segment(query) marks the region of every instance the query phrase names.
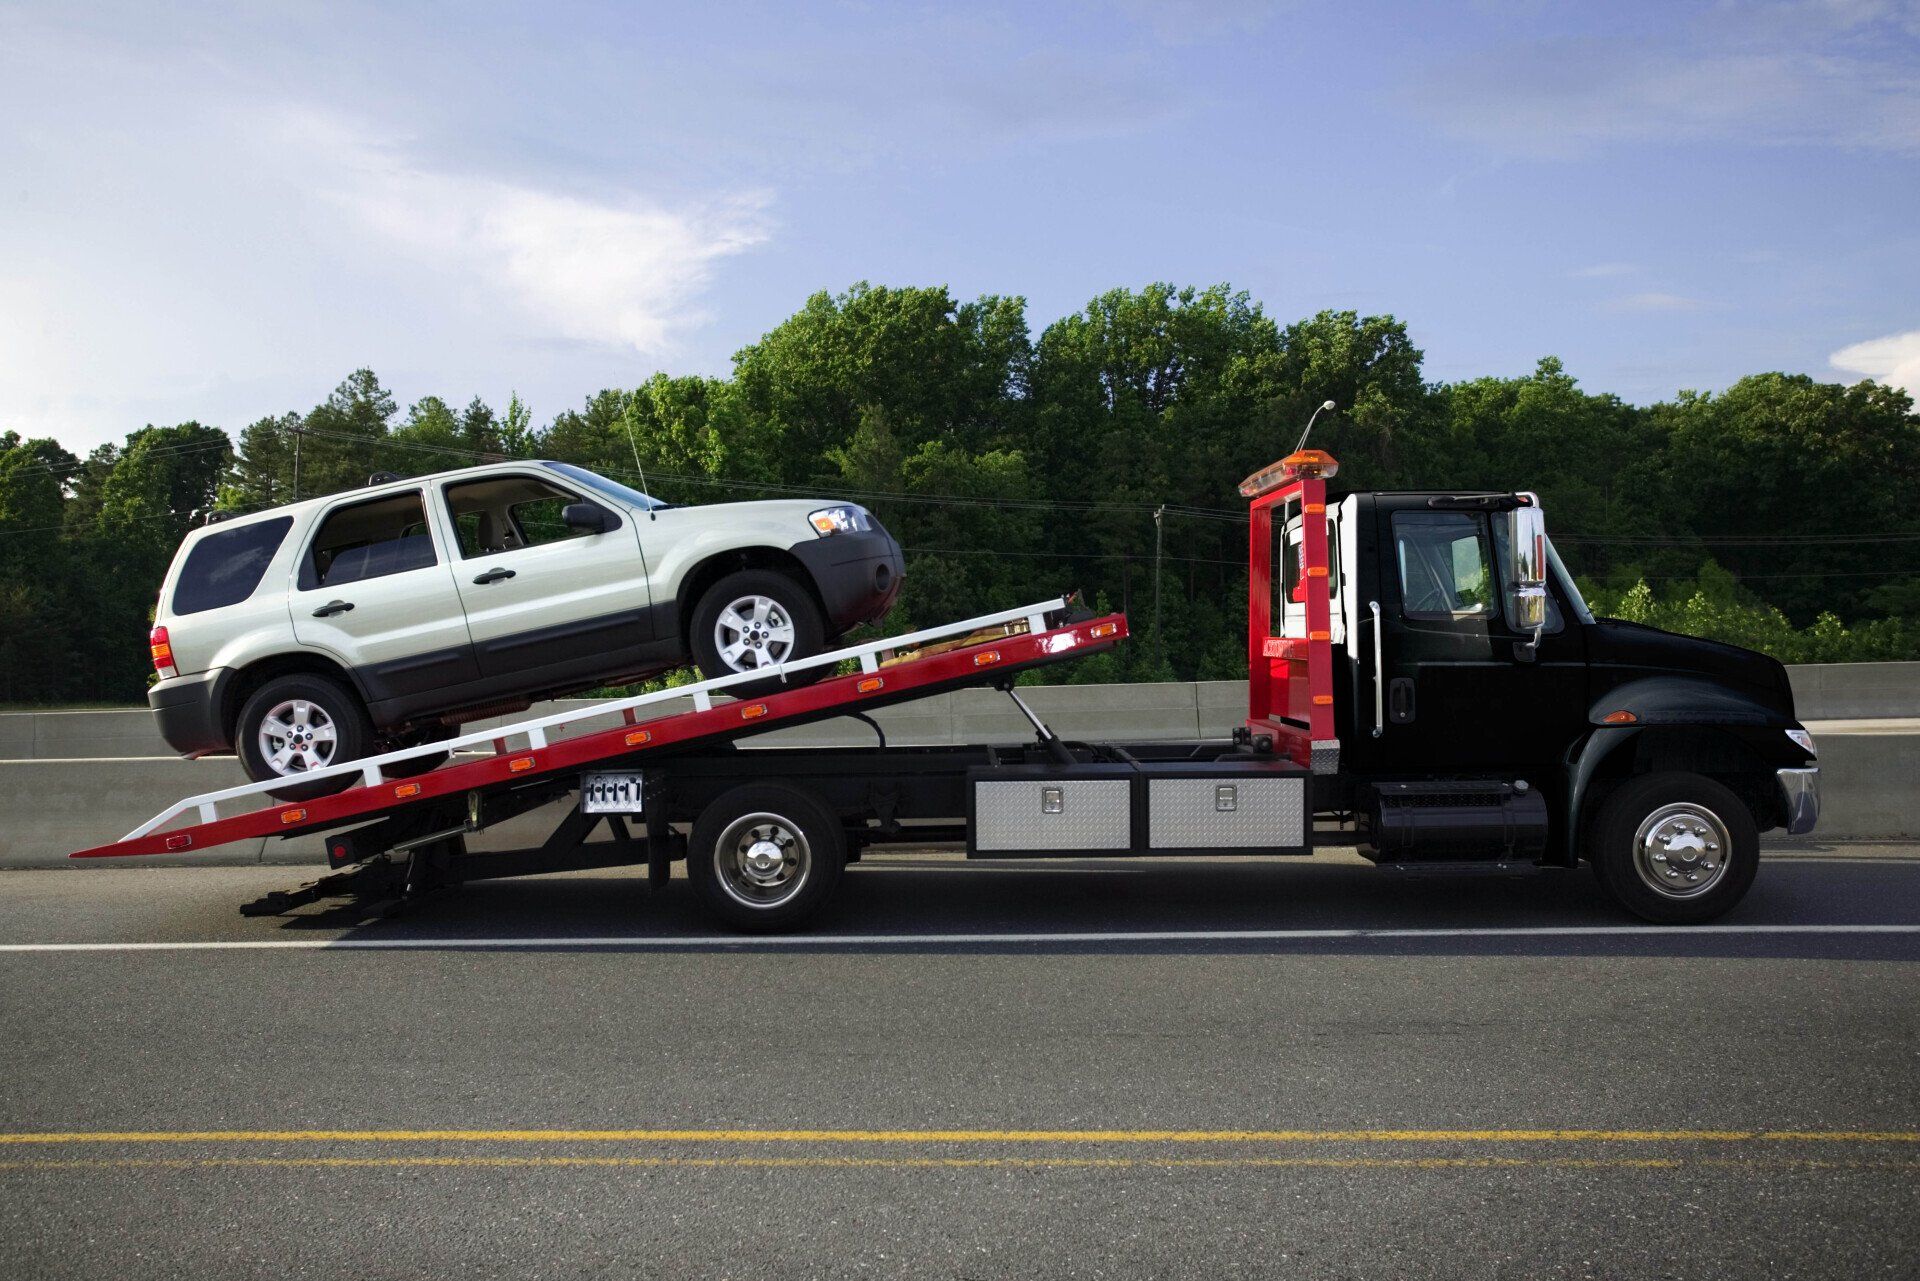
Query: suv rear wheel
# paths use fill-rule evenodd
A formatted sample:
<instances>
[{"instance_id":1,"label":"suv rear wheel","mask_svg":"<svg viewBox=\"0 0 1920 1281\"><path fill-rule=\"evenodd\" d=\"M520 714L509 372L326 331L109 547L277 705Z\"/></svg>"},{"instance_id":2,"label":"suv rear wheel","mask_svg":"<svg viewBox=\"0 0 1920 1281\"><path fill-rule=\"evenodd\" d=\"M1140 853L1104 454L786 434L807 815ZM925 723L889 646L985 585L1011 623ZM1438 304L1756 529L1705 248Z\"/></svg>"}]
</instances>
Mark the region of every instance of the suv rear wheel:
<instances>
[{"instance_id":1,"label":"suv rear wheel","mask_svg":"<svg viewBox=\"0 0 1920 1281\"><path fill-rule=\"evenodd\" d=\"M806 587L788 575L773 570L743 570L726 575L703 592L691 615L689 646L703 677L710 679L759 670L817 655L825 648L825 628L821 610ZM732 692L744 695L757 695L811 683L830 673L824 667L793 674L783 683L777 678L747 684Z\"/></svg>"},{"instance_id":2,"label":"suv rear wheel","mask_svg":"<svg viewBox=\"0 0 1920 1281\"><path fill-rule=\"evenodd\" d=\"M281 800L305 800L339 791L357 781L352 774L299 785L299 775L366 756L374 738L371 723L357 695L334 680L318 675L294 674L270 679L246 700L234 726L233 741L245 772L254 782L285 778L290 784L270 793Z\"/></svg>"}]
</instances>

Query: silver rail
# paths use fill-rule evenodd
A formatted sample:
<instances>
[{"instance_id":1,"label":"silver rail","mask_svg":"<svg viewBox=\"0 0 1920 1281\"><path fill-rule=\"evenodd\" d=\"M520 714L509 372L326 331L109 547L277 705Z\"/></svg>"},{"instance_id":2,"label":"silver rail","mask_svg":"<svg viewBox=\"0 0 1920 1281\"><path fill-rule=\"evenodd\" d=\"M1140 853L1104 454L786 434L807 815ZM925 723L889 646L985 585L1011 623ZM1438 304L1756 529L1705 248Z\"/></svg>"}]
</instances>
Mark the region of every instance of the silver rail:
<instances>
[{"instance_id":1,"label":"silver rail","mask_svg":"<svg viewBox=\"0 0 1920 1281\"><path fill-rule=\"evenodd\" d=\"M809 658L663 690L599 702L583 708L540 717L288 776L183 798L121 839L132 840L152 833L183 814L198 809L200 823L217 821L219 803L264 794L277 788L359 773L365 786L375 786L385 781L384 765L486 744L502 755L506 738L525 734L530 750L548 746L547 730L594 717L621 713L629 725L639 723L632 713L638 708L690 696L697 711L711 710L713 694L773 676L785 681L788 675L857 659L863 673L877 672L883 654L965 635L982 628L1025 621L1030 635L1047 630L1046 617L1068 607L1064 597L819 654Z\"/></svg>"}]
</instances>

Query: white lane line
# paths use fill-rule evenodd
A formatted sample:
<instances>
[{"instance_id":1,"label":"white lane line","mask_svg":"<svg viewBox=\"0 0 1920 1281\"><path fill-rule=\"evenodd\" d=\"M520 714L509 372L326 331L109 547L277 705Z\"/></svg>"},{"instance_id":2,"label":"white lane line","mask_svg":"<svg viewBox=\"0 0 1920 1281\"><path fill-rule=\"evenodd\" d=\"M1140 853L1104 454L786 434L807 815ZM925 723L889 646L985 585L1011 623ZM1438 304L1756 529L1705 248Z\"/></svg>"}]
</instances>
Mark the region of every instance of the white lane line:
<instances>
[{"instance_id":1,"label":"white lane line","mask_svg":"<svg viewBox=\"0 0 1920 1281\"><path fill-rule=\"evenodd\" d=\"M1920 935L1920 923L1885 924L1758 924L1754 925L1509 927L1409 929L1330 928L1312 929L929 934L658 936L375 938L36 943L0 944L0 953L272 950L431 950L745 948L1015 944L1052 944L1389 939L1632 937L1662 936L1667 938L1803 935Z\"/></svg>"}]
</instances>

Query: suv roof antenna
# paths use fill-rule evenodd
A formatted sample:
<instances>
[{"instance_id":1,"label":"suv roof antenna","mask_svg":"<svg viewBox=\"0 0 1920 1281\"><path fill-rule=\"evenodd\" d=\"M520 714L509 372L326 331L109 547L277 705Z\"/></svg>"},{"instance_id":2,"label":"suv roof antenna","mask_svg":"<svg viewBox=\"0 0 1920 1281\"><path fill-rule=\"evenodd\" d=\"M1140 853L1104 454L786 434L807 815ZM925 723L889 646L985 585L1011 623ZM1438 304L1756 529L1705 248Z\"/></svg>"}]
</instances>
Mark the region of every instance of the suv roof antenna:
<instances>
[{"instance_id":1,"label":"suv roof antenna","mask_svg":"<svg viewBox=\"0 0 1920 1281\"><path fill-rule=\"evenodd\" d=\"M631 421L630 411L622 414L623 423L632 450L642 486L642 492L649 499L648 514L650 521L657 519L655 504L657 500L648 492L646 479Z\"/></svg>"},{"instance_id":2,"label":"suv roof antenna","mask_svg":"<svg viewBox=\"0 0 1920 1281\"><path fill-rule=\"evenodd\" d=\"M1315 410L1295 447L1295 454L1304 449L1309 434L1315 421L1321 412L1335 409L1335 402L1331 399L1327 399Z\"/></svg>"}]
</instances>

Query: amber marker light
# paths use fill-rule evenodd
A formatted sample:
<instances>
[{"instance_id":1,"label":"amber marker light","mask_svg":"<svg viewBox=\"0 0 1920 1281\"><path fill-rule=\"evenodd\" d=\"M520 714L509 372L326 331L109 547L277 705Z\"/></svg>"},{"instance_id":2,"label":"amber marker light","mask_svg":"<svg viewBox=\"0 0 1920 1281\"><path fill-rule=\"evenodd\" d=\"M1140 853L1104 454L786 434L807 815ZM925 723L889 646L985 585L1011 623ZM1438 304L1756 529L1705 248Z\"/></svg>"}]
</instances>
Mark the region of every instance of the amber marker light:
<instances>
[{"instance_id":1,"label":"amber marker light","mask_svg":"<svg viewBox=\"0 0 1920 1281\"><path fill-rule=\"evenodd\" d=\"M875 676L862 679L857 683L856 690L860 693L871 693L882 689L885 683L883 678Z\"/></svg>"},{"instance_id":2,"label":"amber marker light","mask_svg":"<svg viewBox=\"0 0 1920 1281\"><path fill-rule=\"evenodd\" d=\"M1601 719L1604 724L1613 725L1632 724L1637 722L1637 715L1631 711L1623 710L1617 710L1608 713Z\"/></svg>"},{"instance_id":3,"label":"amber marker light","mask_svg":"<svg viewBox=\"0 0 1920 1281\"><path fill-rule=\"evenodd\" d=\"M652 738L651 732L646 730L639 730L625 735L623 740L626 746L640 746L649 743Z\"/></svg>"},{"instance_id":4,"label":"amber marker light","mask_svg":"<svg viewBox=\"0 0 1920 1281\"><path fill-rule=\"evenodd\" d=\"M303 808L295 808L281 812L280 821L284 826L303 821L307 818L307 810Z\"/></svg>"},{"instance_id":5,"label":"amber marker light","mask_svg":"<svg viewBox=\"0 0 1920 1281\"><path fill-rule=\"evenodd\" d=\"M997 663L1002 659L999 650L990 650L975 656L973 662L976 667L991 665Z\"/></svg>"},{"instance_id":6,"label":"amber marker light","mask_svg":"<svg viewBox=\"0 0 1920 1281\"><path fill-rule=\"evenodd\" d=\"M532 769L535 763L535 758L530 755L513 759L509 764L510 772L524 772Z\"/></svg>"},{"instance_id":7,"label":"amber marker light","mask_svg":"<svg viewBox=\"0 0 1920 1281\"><path fill-rule=\"evenodd\" d=\"M395 786L393 793L396 799L405 799L420 795L423 789L420 783L407 783Z\"/></svg>"}]
</instances>

